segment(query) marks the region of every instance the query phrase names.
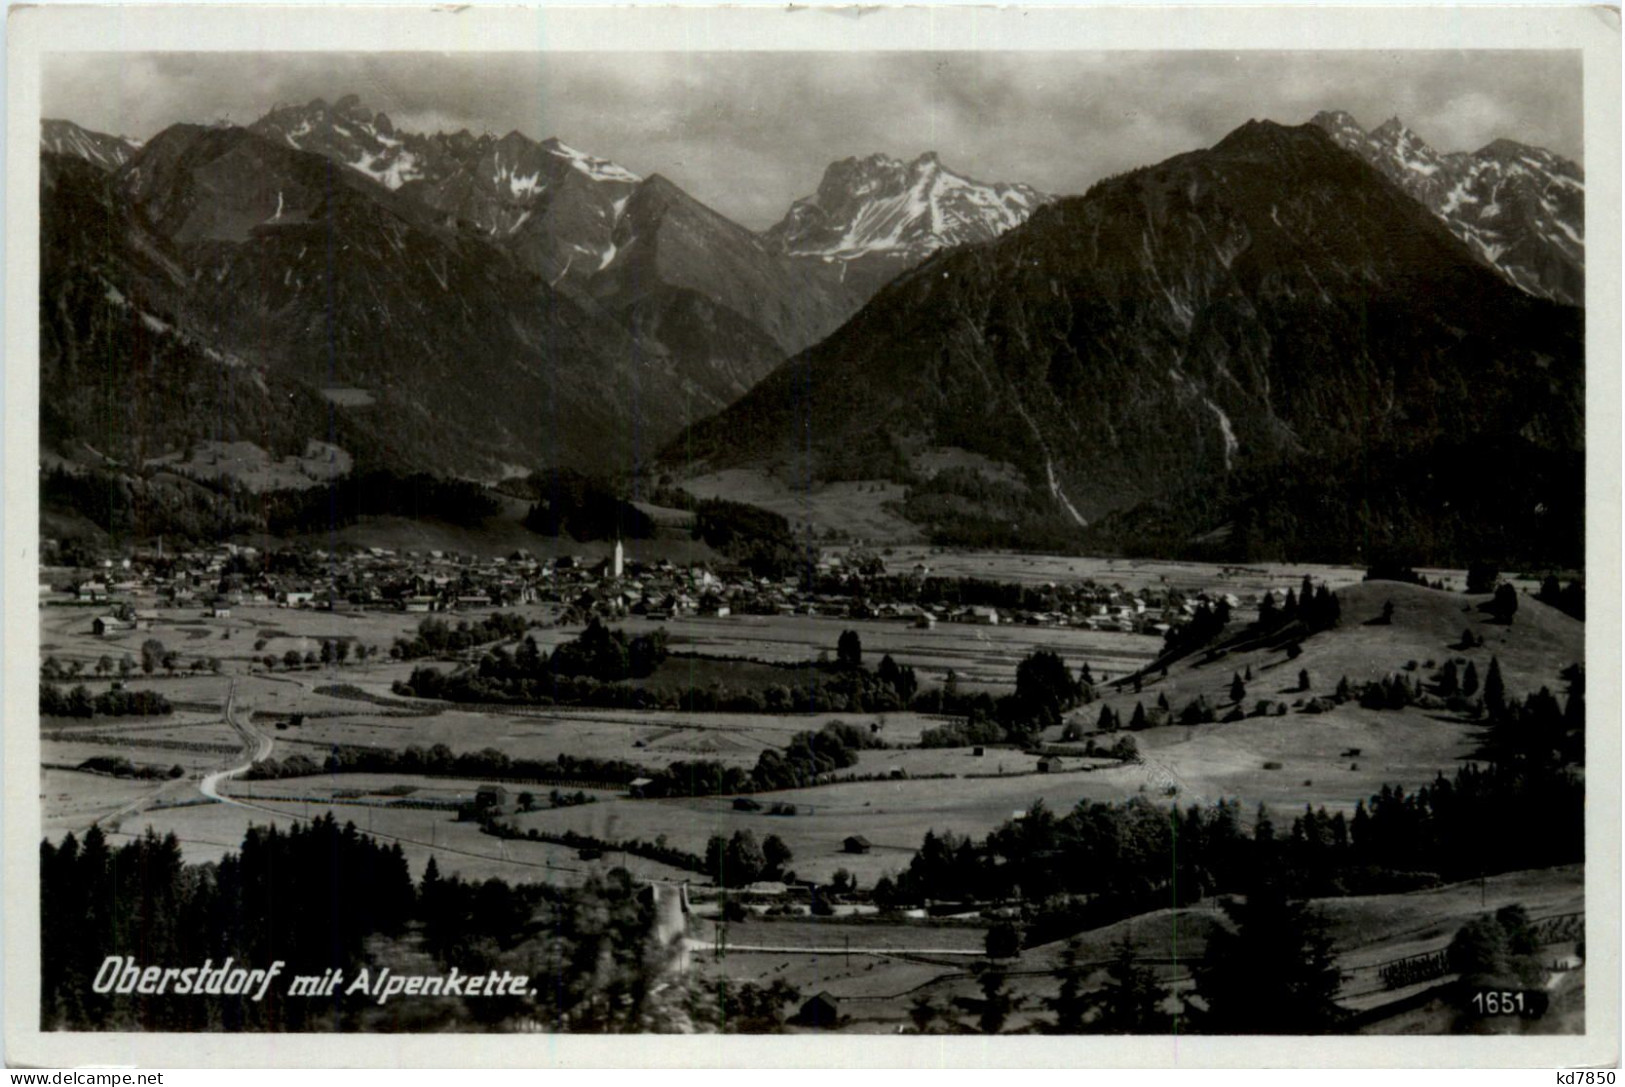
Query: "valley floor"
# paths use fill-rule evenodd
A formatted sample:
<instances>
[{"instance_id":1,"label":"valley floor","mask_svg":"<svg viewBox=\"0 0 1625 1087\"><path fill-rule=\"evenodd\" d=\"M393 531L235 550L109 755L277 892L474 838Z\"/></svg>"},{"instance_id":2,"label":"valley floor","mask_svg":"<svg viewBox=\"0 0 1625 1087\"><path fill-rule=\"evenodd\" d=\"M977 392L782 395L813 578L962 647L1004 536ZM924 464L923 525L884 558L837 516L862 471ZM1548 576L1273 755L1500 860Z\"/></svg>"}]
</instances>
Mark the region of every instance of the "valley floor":
<instances>
[{"instance_id":1,"label":"valley floor","mask_svg":"<svg viewBox=\"0 0 1625 1087\"><path fill-rule=\"evenodd\" d=\"M1008 747L921 749L920 734L943 720L918 713L735 714L436 704L391 693L416 664L385 660L266 672L259 653L309 649L337 636L382 646L414 630L420 615L239 607L227 618L170 609L146 632L100 639L88 630L94 611L67 606L41 608L44 652L84 668L77 682L106 690L91 665L157 636L184 656L178 675L132 675L126 688L163 692L176 710L159 718L44 718L40 725L42 830L52 840L99 825L117 842L151 831L176 834L188 862L211 862L238 848L249 825L290 824L329 813L402 848L416 877L432 856L444 875L568 884L623 866L638 880L693 884L703 904L703 874L612 848L599 856L549 841L495 837L456 813L489 780L402 773L336 774L251 782L220 773L259 758L303 754L319 762L334 745L395 751L444 745L455 754L495 749L514 759L619 758L656 769L697 757L749 768L761 753L838 718L873 732L891 746L863 752L851 772L874 779L761 794L762 811L738 811L729 796L640 799L598 781L507 785L538 797L538 809L511 815L521 835L583 835L611 843L639 839L702 855L712 834L778 835L792 852L796 878L826 884L844 869L862 889L905 869L928 831L981 836L1040 802L1060 814L1085 801L1146 800L1182 806L1236 799L1247 824L1263 804L1286 821L1308 807L1346 813L1387 784L1413 790L1473 759L1484 729L1461 715L1425 710L1373 711L1352 702L1309 714L1300 705L1346 678L1357 683L1466 656L1484 670L1493 654L1514 693L1557 684L1560 668L1583 657L1583 625L1529 600L1509 627L1487 622L1471 597L1392 583L1349 584L1342 590L1344 625L1309 640L1290 662L1279 648L1241 648L1213 662L1184 661L1133 686L1108 684L1071 718L1088 734L1104 704L1123 717L1163 696L1175 708L1200 695L1226 710L1233 676L1250 674L1244 708L1263 698L1292 707L1285 715L1133 732L1140 762L1072 757L1042 773L1035 754ZM758 917L721 927L703 905L689 927L693 957L700 974L766 983L778 979L840 999L851 1031L896 1031L921 991L948 1001L975 991L969 966L983 957L986 922L876 918L871 907L842 908L848 917ZM1151 661L1159 644L1146 636L1018 626L917 629L896 621L731 617L674 621L667 626L674 647L692 655L667 662L706 678L706 661L739 656L805 662L854 625L872 654L888 652L928 677L950 668L997 691L1012 681L1016 661L1040 647L1117 678ZM1455 1013L1420 999L1386 1017L1379 1011L1392 995L1374 975L1380 963L1443 948L1462 921L1503 904L1522 903L1536 919L1584 910L1584 870L1577 865L1406 894L1321 900L1345 978L1341 999L1377 1031L1446 1030ZM1219 915L1215 903L1144 915L1080 937L1100 958L1124 930L1177 991ZM1009 1027L1031 1026L1055 982L1060 943L1028 948L1010 973L1028 1004ZM79 768L92 757L117 756L176 775L144 782ZM1484 634L1485 646L1463 652L1454 646L1465 626ZM579 633L579 629L537 629L545 649ZM553 807L545 798L555 788L589 802ZM1366 622L1391 602L1392 624ZM1583 976L1555 983L1583 995ZM851 836L867 838L867 850L849 851ZM1572 1019L1576 995L1555 1008ZM654 626L631 618L630 633Z\"/></svg>"}]
</instances>

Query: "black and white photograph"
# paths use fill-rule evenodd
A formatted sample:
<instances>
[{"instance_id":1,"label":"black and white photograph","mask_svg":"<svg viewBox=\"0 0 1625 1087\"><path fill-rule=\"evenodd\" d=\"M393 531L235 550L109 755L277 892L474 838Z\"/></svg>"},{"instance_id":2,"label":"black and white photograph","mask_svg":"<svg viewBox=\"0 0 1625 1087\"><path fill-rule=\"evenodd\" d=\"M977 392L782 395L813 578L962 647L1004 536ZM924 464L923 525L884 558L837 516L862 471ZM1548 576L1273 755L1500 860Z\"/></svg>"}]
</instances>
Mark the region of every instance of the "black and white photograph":
<instances>
[{"instance_id":1,"label":"black and white photograph","mask_svg":"<svg viewBox=\"0 0 1625 1087\"><path fill-rule=\"evenodd\" d=\"M1618 100L1590 123L1587 76L1618 71L1617 11L1599 54L1563 32L1495 46L1101 47L1085 33L1044 43L798 49L794 23L767 46L670 37L664 45L553 48L542 31L487 49L421 35L327 48L36 45L28 119L12 122L10 250L38 250L5 363L26 460L8 459L7 548L6 793L30 818L8 828L9 911L36 912L25 979L7 962L7 1011L50 1035L769 1035L798 1046L1117 1036L1158 1054L1218 1037L1508 1039L1618 1050L1618 653L1587 620L1618 634L1618 554L1614 528L1618 445ZM1614 265L1587 269L1588 207L1603 244Z\"/></svg>"}]
</instances>

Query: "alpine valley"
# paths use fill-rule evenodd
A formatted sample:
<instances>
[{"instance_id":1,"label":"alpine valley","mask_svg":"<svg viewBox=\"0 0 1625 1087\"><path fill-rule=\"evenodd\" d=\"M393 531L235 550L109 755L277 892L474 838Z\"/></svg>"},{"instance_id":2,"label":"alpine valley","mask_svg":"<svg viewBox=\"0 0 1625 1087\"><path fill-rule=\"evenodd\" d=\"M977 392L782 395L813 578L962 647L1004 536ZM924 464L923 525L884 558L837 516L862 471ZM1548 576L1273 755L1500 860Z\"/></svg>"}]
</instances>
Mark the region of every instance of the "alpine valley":
<instances>
[{"instance_id":1,"label":"alpine valley","mask_svg":"<svg viewBox=\"0 0 1625 1087\"><path fill-rule=\"evenodd\" d=\"M1315 126L1252 121L1211 147L1098 183L1085 196L1054 201L996 240L937 254L890 283L840 332L785 364L722 414L695 427L667 452L690 472L745 468L787 480L890 479L911 486L903 511L942 542L1010 545L1081 538L1103 548L1250 557L1308 554L1348 561L1379 550L1457 558L1477 552L1579 554L1582 489L1581 310L1518 289L1528 264L1494 265L1460 239L1433 209ZM1500 238L1552 235L1508 216L1495 217ZM971 468L934 472L948 450L970 455ZM1549 213L1537 199L1517 205L1535 216Z\"/></svg>"},{"instance_id":2,"label":"alpine valley","mask_svg":"<svg viewBox=\"0 0 1625 1087\"><path fill-rule=\"evenodd\" d=\"M266 491L286 484L231 470L245 447L255 465L292 465L296 490L354 471L422 472L488 484L550 468L586 473L617 487L699 483L743 470L775 510L838 482L869 481L904 537L1019 546L1352 558L1347 549L1578 556L1582 495L1583 180L1578 166L1542 150L1500 140L1475 153L1436 153L1396 120L1367 133L1345 113L1325 112L1299 128L1252 121L1216 144L1058 198L1015 181L977 182L928 153L908 162L880 154L832 162L814 191L761 233L731 221L658 173L645 176L549 137L405 131L352 97L276 107L249 126L173 124L142 143L50 119L42 127L42 453L63 471L111 482L111 506L148 497L140 517L92 516L103 529L162 531L170 510L208 506L220 487Z\"/></svg>"}]
</instances>

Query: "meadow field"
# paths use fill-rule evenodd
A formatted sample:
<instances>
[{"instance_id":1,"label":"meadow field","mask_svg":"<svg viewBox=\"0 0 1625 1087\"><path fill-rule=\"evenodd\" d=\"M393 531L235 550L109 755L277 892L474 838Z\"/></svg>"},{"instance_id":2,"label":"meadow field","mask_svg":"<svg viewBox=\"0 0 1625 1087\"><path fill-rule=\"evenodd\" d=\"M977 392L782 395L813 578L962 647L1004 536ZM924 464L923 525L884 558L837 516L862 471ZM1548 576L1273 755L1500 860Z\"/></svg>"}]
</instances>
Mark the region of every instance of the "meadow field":
<instances>
[{"instance_id":1,"label":"meadow field","mask_svg":"<svg viewBox=\"0 0 1625 1087\"><path fill-rule=\"evenodd\" d=\"M1065 628L944 624L921 630L901 622L796 616L683 618L660 623L673 653L643 685L672 687L778 681L780 664L804 664L833 653L843 630L857 629L869 668L887 653L936 685L951 671L972 690L1010 691L1018 662L1038 648L1055 651L1072 669L1089 664L1099 695L1039 738L1069 753L1042 772L1037 749L1003 745L921 748L922 733L951 719L913 712L776 714L453 704L399 696L392 687L421 665L456 668L457 661L390 661L387 646L413 634L422 616L380 611L351 615L272 607L237 607L227 619L167 608L149 630L98 639L87 607L41 607L42 652L95 693L115 681L96 668L156 638L180 655L176 673L133 671L126 688L161 692L176 709L158 717L40 719L42 829L52 839L99 824L117 842L150 830L176 836L186 860L203 864L236 850L250 825L288 826L327 814L402 847L415 876L433 856L444 875L569 884L623 866L640 880L692 883L701 909L689 932L700 972L763 983L782 977L806 993L826 990L844 1001L851 1030L896 1030L920 991L945 1001L977 993L969 965L985 943L986 921L809 917L804 903L718 931L706 873L611 849L602 856L524 836L577 834L608 842L644 840L702 856L713 835L777 836L790 848L795 879L826 886L843 872L861 892L906 869L928 831L980 837L1041 803L1059 814L1085 803L1141 799L1162 806L1238 801L1247 827L1263 805L1282 823L1309 807L1347 814L1387 784L1414 790L1480 756L1486 727L1462 714L1425 709L1375 710L1351 701L1306 712L1345 679L1356 685L1399 674L1426 680L1449 660L1483 673L1497 660L1510 696L1562 689L1561 670L1583 659L1584 625L1524 595L1513 624L1492 620L1479 597L1391 582L1362 582L1355 571L1296 567L1257 573L1175 565L987 555L964 571L1025 581L1077 578L1248 591L1296 586L1306 571L1339 587L1342 623L1295 646L1250 644L1152 669L1159 638ZM326 774L271 780L219 779L220 803L202 795L200 783L257 756L262 739L274 760L302 754L319 763L333 747L500 752L512 759L620 759L657 773L677 762L708 760L742 769L837 719L879 739L832 781L755 795L760 810L738 810L730 796L640 799L623 788L585 788L591 803L550 807L549 793L570 783L504 783L536 797L537 809L507 815L520 837L502 838L457 815L486 780L396 773ZM1498 902L1520 902L1538 917L1583 910L1583 872L1577 865L1404 894L1327 899L1319 903L1334 935L1349 1008L1373 1008L1395 996L1373 979L1382 962L1440 948L1462 922ZM1111 942L1127 932L1170 987L1189 986L1188 963L1222 915L1213 901L1078 934L1084 951L1105 961ZM1082 756L1105 706L1127 723L1137 706L1179 708L1199 698L1242 719L1133 732L1137 762ZM1027 1004L1009 1025L1030 1023L1055 986L1062 942L1026 948L1010 977ZM378 646L382 659L266 671L263 655L315 651L330 638ZM555 607L520 608L544 650L575 637L582 627L557 625ZM180 774L175 780L133 780L75 768L108 756ZM1447 1011L1393 1020L1391 1030L1422 1029ZM658 627L653 620L631 618L611 624L632 636ZM921 552L937 573L954 569L955 556ZM856 834L869 848L846 851ZM1255 716L1259 701L1279 709Z\"/></svg>"}]
</instances>

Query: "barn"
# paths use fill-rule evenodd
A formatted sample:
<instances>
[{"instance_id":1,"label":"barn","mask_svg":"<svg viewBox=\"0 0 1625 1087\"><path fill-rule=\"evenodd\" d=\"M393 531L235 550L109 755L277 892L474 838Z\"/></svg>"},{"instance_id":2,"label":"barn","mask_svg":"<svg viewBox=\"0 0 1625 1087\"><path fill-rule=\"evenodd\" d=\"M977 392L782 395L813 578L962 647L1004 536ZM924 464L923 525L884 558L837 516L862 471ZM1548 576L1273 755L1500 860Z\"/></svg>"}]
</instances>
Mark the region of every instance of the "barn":
<instances>
[{"instance_id":1,"label":"barn","mask_svg":"<svg viewBox=\"0 0 1625 1087\"><path fill-rule=\"evenodd\" d=\"M504 786L496 784L487 784L479 787L475 795L474 805L476 810L482 813L507 814L515 811L515 803L509 791Z\"/></svg>"}]
</instances>

